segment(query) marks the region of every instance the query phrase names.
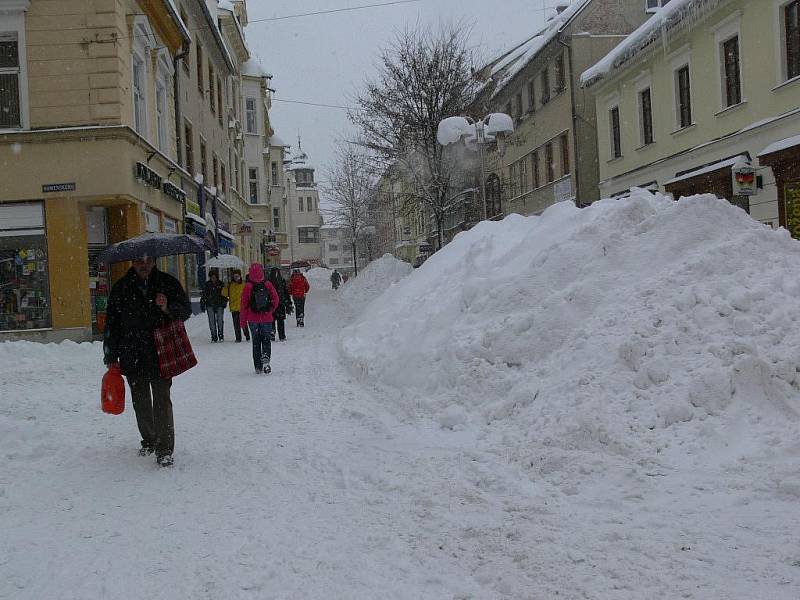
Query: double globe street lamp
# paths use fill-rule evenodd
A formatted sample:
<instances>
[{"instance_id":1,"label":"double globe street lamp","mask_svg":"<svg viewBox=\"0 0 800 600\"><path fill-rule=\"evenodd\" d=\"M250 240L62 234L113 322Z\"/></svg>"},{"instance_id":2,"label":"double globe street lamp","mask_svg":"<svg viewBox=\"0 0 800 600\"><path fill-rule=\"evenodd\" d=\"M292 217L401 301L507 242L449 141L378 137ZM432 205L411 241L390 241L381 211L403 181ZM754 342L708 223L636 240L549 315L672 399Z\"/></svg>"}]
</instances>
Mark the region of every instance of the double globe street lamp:
<instances>
[{"instance_id":1,"label":"double globe street lamp","mask_svg":"<svg viewBox=\"0 0 800 600\"><path fill-rule=\"evenodd\" d=\"M485 145L497 141L501 155L503 154L502 147L505 136L514 130L512 117L504 113L491 113L480 120L476 121L469 117L455 116L443 119L439 124L437 130L437 140L440 145L446 146L463 141L468 149L477 150L480 156L480 179L483 220L488 220L485 175Z\"/></svg>"}]
</instances>

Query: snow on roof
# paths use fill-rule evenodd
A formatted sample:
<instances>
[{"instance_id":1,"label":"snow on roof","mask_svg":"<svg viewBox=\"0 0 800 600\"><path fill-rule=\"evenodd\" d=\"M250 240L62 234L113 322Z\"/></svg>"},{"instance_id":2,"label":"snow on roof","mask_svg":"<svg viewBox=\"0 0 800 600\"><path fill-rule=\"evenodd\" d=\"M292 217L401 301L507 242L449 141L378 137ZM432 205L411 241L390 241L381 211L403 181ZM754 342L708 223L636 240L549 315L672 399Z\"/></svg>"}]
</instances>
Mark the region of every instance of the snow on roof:
<instances>
[{"instance_id":1,"label":"snow on roof","mask_svg":"<svg viewBox=\"0 0 800 600\"><path fill-rule=\"evenodd\" d=\"M296 170L315 170L315 168L308 159L308 155L303 151L291 160L292 163L287 170L291 171Z\"/></svg>"},{"instance_id":2,"label":"snow on roof","mask_svg":"<svg viewBox=\"0 0 800 600\"><path fill-rule=\"evenodd\" d=\"M741 154L731 158L719 161L698 169L684 173L676 177L665 182L664 185L667 185L692 178L709 173L728 167L731 167L739 161L743 161L749 164L749 158L745 155Z\"/></svg>"},{"instance_id":3,"label":"snow on roof","mask_svg":"<svg viewBox=\"0 0 800 600\"><path fill-rule=\"evenodd\" d=\"M759 157L770 154L796 146L800 145L800 134L795 136L789 137L772 143L758 153Z\"/></svg>"},{"instance_id":4,"label":"snow on roof","mask_svg":"<svg viewBox=\"0 0 800 600\"><path fill-rule=\"evenodd\" d=\"M493 68L493 76L504 68L509 68L506 72L502 74L491 97L496 97L517 74L529 64L548 43L552 41L591 0L575 0L560 13L555 15L542 30L522 45L517 52L513 52L509 57Z\"/></svg>"},{"instance_id":5,"label":"snow on roof","mask_svg":"<svg viewBox=\"0 0 800 600\"><path fill-rule=\"evenodd\" d=\"M206 225L206 220L201 217L200 216L190 212L187 212L185 217L200 224L204 226Z\"/></svg>"},{"instance_id":6,"label":"snow on roof","mask_svg":"<svg viewBox=\"0 0 800 600\"><path fill-rule=\"evenodd\" d=\"M281 137L275 134L269 138L269 145L272 146L289 147L290 145L285 142Z\"/></svg>"},{"instance_id":7,"label":"snow on roof","mask_svg":"<svg viewBox=\"0 0 800 600\"><path fill-rule=\"evenodd\" d=\"M234 11L234 6L230 0L219 0L218 3L218 8L224 10L232 12Z\"/></svg>"},{"instance_id":8,"label":"snow on roof","mask_svg":"<svg viewBox=\"0 0 800 600\"><path fill-rule=\"evenodd\" d=\"M241 71L244 76L262 77L271 78L271 74L265 71L258 60L254 58L252 58L242 64Z\"/></svg>"},{"instance_id":9,"label":"snow on roof","mask_svg":"<svg viewBox=\"0 0 800 600\"><path fill-rule=\"evenodd\" d=\"M687 19L692 22L696 22L725 0L672 0L653 14L653 16L627 37L601 60L582 73L580 80L581 86L585 87L590 86L606 76L613 70L619 68L664 35Z\"/></svg>"},{"instance_id":10,"label":"snow on roof","mask_svg":"<svg viewBox=\"0 0 800 600\"><path fill-rule=\"evenodd\" d=\"M176 22L185 40L190 41L192 39L187 26L183 21L181 17L178 9L173 0L165 0L165 4L167 7L173 18Z\"/></svg>"}]
</instances>

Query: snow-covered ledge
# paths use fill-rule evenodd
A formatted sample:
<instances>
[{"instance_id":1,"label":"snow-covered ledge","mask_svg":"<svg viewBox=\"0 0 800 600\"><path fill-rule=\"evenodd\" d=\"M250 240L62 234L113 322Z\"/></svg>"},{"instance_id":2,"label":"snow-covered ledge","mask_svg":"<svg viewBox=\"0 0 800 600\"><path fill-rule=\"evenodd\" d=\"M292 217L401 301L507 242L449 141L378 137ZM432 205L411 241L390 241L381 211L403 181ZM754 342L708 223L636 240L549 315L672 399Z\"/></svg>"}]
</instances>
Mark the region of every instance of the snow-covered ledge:
<instances>
[{"instance_id":1,"label":"snow-covered ledge","mask_svg":"<svg viewBox=\"0 0 800 600\"><path fill-rule=\"evenodd\" d=\"M10 13L23 12L28 10L30 5L30 0L0 0L0 14L5 13Z\"/></svg>"}]
</instances>

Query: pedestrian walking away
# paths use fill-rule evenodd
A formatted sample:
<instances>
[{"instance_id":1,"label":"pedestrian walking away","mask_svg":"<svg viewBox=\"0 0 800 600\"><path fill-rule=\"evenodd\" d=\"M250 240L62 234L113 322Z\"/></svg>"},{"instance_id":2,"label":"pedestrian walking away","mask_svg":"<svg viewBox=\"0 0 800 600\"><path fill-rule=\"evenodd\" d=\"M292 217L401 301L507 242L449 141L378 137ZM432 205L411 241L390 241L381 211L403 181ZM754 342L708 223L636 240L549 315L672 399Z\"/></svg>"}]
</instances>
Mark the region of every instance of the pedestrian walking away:
<instances>
[{"instance_id":1,"label":"pedestrian walking away","mask_svg":"<svg viewBox=\"0 0 800 600\"><path fill-rule=\"evenodd\" d=\"M271 343L270 336L272 332L274 319L273 312L278 308L280 301L278 294L272 284L265 280L263 266L254 262L249 269L249 282L245 284L241 299L240 310L243 324L250 327L253 353L253 362L256 373L262 373L267 374L271 372Z\"/></svg>"},{"instance_id":2,"label":"pedestrian walking away","mask_svg":"<svg viewBox=\"0 0 800 600\"><path fill-rule=\"evenodd\" d=\"M189 299L178 280L156 268L154 257L134 259L132 268L113 286L109 297L103 347L105 365L119 364L122 373L128 380L141 439L139 454L144 456L155 452L158 464L168 466L172 464L175 441L172 404L170 394L172 379L161 376L154 334L155 330L172 321L188 319L192 313Z\"/></svg>"},{"instance_id":3,"label":"pedestrian walking away","mask_svg":"<svg viewBox=\"0 0 800 600\"><path fill-rule=\"evenodd\" d=\"M294 303L296 318L297 327L304 327L304 317L305 297L310 289L309 283L299 269L294 269L288 284L288 289Z\"/></svg>"},{"instance_id":4,"label":"pedestrian walking away","mask_svg":"<svg viewBox=\"0 0 800 600\"><path fill-rule=\"evenodd\" d=\"M224 285L219 279L217 271L213 270L209 272L209 278L206 282L200 300L201 311L207 312L209 326L212 342L224 342L224 310L228 300L223 293Z\"/></svg>"},{"instance_id":5,"label":"pedestrian walking away","mask_svg":"<svg viewBox=\"0 0 800 600\"><path fill-rule=\"evenodd\" d=\"M280 300L278 307L273 313L275 329L272 331L271 340L275 342L276 336L275 328L277 330L277 336L280 341L286 341L285 325L285 321L287 314L292 314L293 310L292 301L286 281L283 278L279 268L275 267L270 268L269 279L276 291Z\"/></svg>"},{"instance_id":6,"label":"pedestrian walking away","mask_svg":"<svg viewBox=\"0 0 800 600\"><path fill-rule=\"evenodd\" d=\"M224 294L228 299L230 312L231 312L236 343L242 342L242 329L240 321L240 306L241 296L244 289L245 283L242 279L241 271L237 269L232 272L232 279L225 288ZM248 327L244 327L244 335L247 341L250 341L250 335Z\"/></svg>"},{"instance_id":7,"label":"pedestrian walking away","mask_svg":"<svg viewBox=\"0 0 800 600\"><path fill-rule=\"evenodd\" d=\"M338 271L339 270L334 269L333 273L331 275L330 280L331 278L332 288L333 290L337 290L341 283L341 276Z\"/></svg>"}]
</instances>

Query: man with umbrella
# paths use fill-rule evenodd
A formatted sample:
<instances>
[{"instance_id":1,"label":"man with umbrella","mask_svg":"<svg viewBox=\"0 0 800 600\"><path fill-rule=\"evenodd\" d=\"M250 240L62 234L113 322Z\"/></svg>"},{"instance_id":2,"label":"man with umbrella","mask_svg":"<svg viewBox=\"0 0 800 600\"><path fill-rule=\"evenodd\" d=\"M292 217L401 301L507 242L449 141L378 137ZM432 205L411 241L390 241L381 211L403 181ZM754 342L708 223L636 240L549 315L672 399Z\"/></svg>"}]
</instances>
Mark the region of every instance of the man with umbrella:
<instances>
[{"instance_id":1,"label":"man with umbrella","mask_svg":"<svg viewBox=\"0 0 800 600\"><path fill-rule=\"evenodd\" d=\"M170 275L157 269L154 258L142 250L145 246L140 246L138 250L134 247L128 253L142 252L133 261L133 266L112 288L108 302L107 321L104 333L104 360L106 364L118 363L129 384L141 439L140 455L145 456L154 452L160 466L169 466L173 464L174 436L173 414L170 393L172 379L161 376L154 334L155 330L174 320L186 321L191 315L190 301L179 281ZM105 262L125 260L126 256L118 252L114 254L114 246L106 251ZM163 247L154 251L160 256L170 250ZM172 250L173 254L182 252Z\"/></svg>"}]
</instances>

